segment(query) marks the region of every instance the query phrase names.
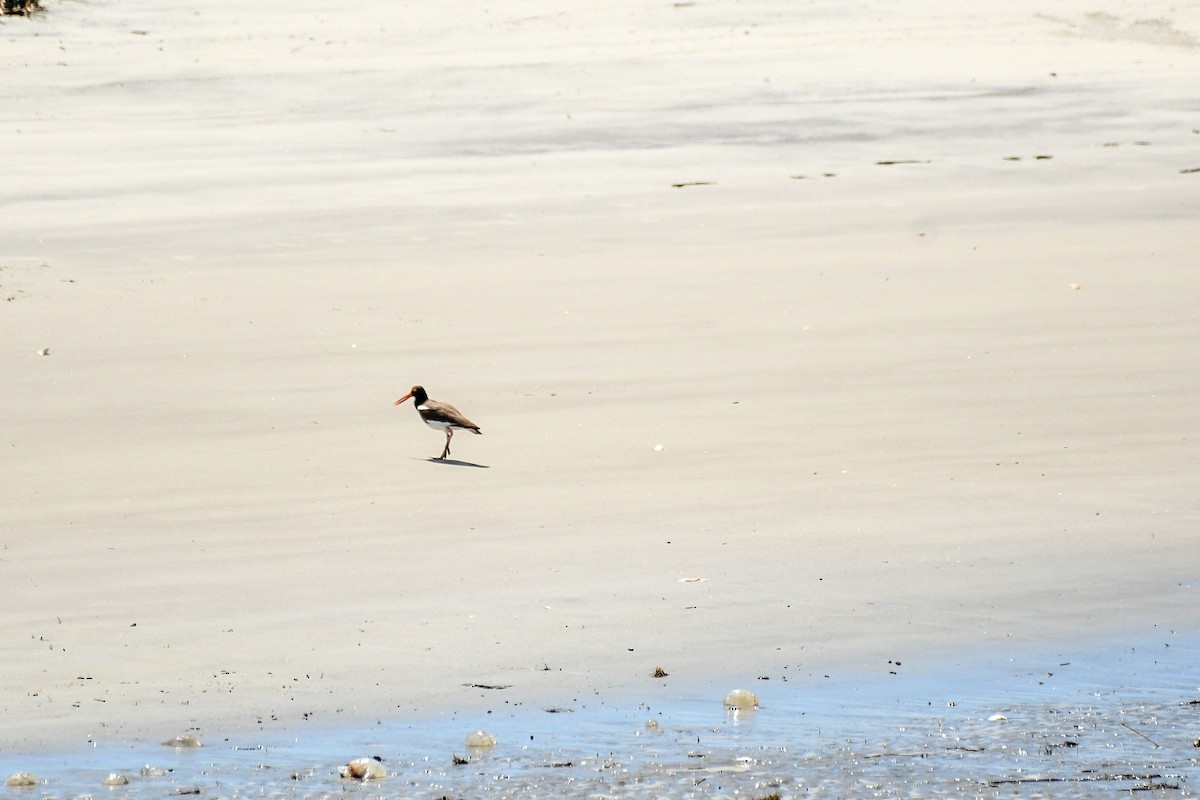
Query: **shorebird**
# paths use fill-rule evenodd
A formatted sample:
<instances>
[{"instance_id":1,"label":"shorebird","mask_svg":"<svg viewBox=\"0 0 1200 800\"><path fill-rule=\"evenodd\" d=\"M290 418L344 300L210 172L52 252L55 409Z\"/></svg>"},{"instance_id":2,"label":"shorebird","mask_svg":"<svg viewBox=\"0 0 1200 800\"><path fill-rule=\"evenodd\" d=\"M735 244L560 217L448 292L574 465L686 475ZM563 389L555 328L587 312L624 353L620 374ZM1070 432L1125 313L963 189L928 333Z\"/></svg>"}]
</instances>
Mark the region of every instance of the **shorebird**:
<instances>
[{"instance_id":1,"label":"shorebird","mask_svg":"<svg viewBox=\"0 0 1200 800\"><path fill-rule=\"evenodd\" d=\"M393 406L399 406L410 398L414 399L417 411L425 424L432 428L446 433L446 442L443 452L436 458L443 461L450 453L450 442L455 430L468 430L476 434L481 434L479 427L468 419L452 405L434 400L430 400L424 388L418 385L412 387L410 392L395 402Z\"/></svg>"}]
</instances>

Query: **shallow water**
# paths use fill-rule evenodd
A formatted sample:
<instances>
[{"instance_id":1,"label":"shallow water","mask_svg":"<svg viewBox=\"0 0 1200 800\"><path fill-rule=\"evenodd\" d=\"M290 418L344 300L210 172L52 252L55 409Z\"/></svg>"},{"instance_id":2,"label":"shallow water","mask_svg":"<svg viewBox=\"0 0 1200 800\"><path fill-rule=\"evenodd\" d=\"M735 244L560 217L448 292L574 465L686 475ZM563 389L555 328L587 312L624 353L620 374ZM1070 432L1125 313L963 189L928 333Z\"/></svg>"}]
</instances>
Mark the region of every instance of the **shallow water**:
<instances>
[{"instance_id":1,"label":"shallow water","mask_svg":"<svg viewBox=\"0 0 1200 800\"><path fill-rule=\"evenodd\" d=\"M1166 636L1163 640L1093 648L1087 652L1030 654L998 663L977 663L917 672L897 663L877 678L757 680L748 685L762 700L760 710L735 714L720 707L726 687L699 687L664 705L589 700L547 709L506 706L501 698L491 713L451 714L352 728L309 730L289 738L249 734L217 741L210 731L202 749L175 749L152 743L99 744L85 751L0 756L4 776L19 770L35 773L42 782L28 789L0 788L0 796L26 798L57 797L157 798L182 794L212 798L441 797L739 798L786 797L1097 797L1129 792L1190 798L1200 776L1200 678L1197 639ZM362 783L340 779L336 767L358 756L380 757L389 774L383 781ZM491 751L467 752L466 734L482 726L499 740ZM129 777L129 785L111 789L101 783L112 771ZM147 764L169 772L157 777L140 775Z\"/></svg>"}]
</instances>

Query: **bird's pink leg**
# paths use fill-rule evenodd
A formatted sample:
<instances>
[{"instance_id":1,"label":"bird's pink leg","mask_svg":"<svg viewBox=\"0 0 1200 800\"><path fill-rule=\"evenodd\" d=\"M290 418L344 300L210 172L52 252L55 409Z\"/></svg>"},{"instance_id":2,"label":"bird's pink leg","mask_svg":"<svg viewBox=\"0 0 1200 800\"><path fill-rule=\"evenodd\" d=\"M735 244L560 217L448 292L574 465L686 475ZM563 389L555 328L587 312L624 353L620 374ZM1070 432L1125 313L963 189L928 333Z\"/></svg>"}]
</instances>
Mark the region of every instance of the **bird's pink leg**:
<instances>
[{"instance_id":1,"label":"bird's pink leg","mask_svg":"<svg viewBox=\"0 0 1200 800\"><path fill-rule=\"evenodd\" d=\"M443 461L450 453L450 442L453 434L453 430L447 427L447 437L445 446L444 450L442 454L439 458Z\"/></svg>"}]
</instances>

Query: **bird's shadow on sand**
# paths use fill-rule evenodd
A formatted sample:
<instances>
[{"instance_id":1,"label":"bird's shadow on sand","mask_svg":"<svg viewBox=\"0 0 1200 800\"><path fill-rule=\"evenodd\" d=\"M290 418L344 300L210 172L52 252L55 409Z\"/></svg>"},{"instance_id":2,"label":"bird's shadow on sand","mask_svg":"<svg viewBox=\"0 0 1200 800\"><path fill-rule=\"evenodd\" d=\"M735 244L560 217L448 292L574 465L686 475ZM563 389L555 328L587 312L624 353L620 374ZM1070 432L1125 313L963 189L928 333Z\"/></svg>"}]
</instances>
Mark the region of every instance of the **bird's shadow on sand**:
<instances>
[{"instance_id":1,"label":"bird's shadow on sand","mask_svg":"<svg viewBox=\"0 0 1200 800\"><path fill-rule=\"evenodd\" d=\"M434 457L430 457L425 461L436 464L485 469L490 468L490 465L485 465L453 459L442 459Z\"/></svg>"}]
</instances>

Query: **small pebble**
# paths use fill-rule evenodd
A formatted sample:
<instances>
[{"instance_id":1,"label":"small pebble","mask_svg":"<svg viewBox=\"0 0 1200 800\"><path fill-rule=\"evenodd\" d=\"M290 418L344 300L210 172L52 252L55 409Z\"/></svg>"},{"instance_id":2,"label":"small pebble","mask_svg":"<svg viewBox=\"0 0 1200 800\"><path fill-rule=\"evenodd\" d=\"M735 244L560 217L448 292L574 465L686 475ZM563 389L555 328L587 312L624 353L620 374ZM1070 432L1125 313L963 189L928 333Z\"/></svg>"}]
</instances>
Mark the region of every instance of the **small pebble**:
<instances>
[{"instance_id":1,"label":"small pebble","mask_svg":"<svg viewBox=\"0 0 1200 800\"><path fill-rule=\"evenodd\" d=\"M1009 718L1002 714L994 714L988 717L988 721L994 722L1005 721Z\"/></svg>"},{"instance_id":2,"label":"small pebble","mask_svg":"<svg viewBox=\"0 0 1200 800\"><path fill-rule=\"evenodd\" d=\"M664 446L661 444L656 444L652 449L656 452L661 452L664 450Z\"/></svg>"},{"instance_id":3,"label":"small pebble","mask_svg":"<svg viewBox=\"0 0 1200 800\"><path fill-rule=\"evenodd\" d=\"M36 785L39 781L34 775L28 772L17 772L9 776L6 780L5 785L9 787L27 787Z\"/></svg>"},{"instance_id":4,"label":"small pebble","mask_svg":"<svg viewBox=\"0 0 1200 800\"><path fill-rule=\"evenodd\" d=\"M127 785L129 781L125 776L118 773L111 773L103 779L102 784L105 786L122 786Z\"/></svg>"}]
</instances>

